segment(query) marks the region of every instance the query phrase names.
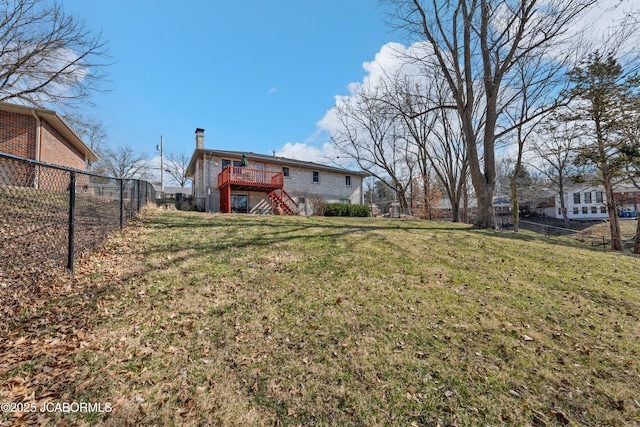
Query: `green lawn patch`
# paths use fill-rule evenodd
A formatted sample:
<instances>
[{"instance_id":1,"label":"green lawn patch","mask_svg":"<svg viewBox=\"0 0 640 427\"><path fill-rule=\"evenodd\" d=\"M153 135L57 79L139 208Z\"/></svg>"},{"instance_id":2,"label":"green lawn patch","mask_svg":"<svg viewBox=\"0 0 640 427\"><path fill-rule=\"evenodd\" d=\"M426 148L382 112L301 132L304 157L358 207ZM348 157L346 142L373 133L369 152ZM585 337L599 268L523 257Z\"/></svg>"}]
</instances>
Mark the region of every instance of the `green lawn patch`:
<instances>
[{"instance_id":1,"label":"green lawn patch","mask_svg":"<svg viewBox=\"0 0 640 427\"><path fill-rule=\"evenodd\" d=\"M84 262L71 284L74 290L50 308L24 321L1 343L2 354L28 345L24 358L14 356L11 369L0 364L1 396L4 400L31 396L33 402L43 401L56 386L54 400L111 402L114 411L102 414L51 414L44 420L53 424L64 418L77 423L119 425L333 425L337 426L636 425L640 419L640 271L637 257L585 248L568 239L547 239L531 233L480 231L461 225L433 222L362 218L316 218L163 212L149 215L109 241L100 253ZM51 355L35 348L63 335L71 350L56 357L68 374L49 383L40 375L51 366ZM15 421L15 416L3 413L1 421ZM12 392L19 382L25 393ZM62 331L55 321L68 326Z\"/></svg>"}]
</instances>

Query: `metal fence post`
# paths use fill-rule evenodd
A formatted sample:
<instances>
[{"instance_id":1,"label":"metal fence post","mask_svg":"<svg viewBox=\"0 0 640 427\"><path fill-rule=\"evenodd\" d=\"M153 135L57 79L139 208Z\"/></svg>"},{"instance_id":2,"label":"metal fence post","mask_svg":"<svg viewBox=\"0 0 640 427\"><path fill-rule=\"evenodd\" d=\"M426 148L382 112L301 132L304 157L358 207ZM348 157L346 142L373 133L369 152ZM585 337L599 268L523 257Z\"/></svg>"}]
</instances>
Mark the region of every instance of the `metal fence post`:
<instances>
[{"instance_id":1,"label":"metal fence post","mask_svg":"<svg viewBox=\"0 0 640 427\"><path fill-rule=\"evenodd\" d=\"M124 221L124 179L120 179L120 226L121 230L123 229Z\"/></svg>"},{"instance_id":2,"label":"metal fence post","mask_svg":"<svg viewBox=\"0 0 640 427\"><path fill-rule=\"evenodd\" d=\"M71 170L70 174L69 193L69 213L68 236L68 263L67 267L70 272L73 273L74 255L74 243L75 221L75 199L76 177L76 172Z\"/></svg>"}]
</instances>

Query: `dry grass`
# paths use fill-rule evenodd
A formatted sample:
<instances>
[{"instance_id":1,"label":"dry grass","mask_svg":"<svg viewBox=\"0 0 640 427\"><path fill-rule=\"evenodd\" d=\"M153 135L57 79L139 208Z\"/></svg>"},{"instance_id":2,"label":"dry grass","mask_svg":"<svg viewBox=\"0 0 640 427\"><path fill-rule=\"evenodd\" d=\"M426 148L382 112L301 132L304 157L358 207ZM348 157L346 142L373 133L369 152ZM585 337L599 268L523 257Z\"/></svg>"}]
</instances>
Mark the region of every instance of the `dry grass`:
<instances>
[{"instance_id":1,"label":"dry grass","mask_svg":"<svg viewBox=\"0 0 640 427\"><path fill-rule=\"evenodd\" d=\"M55 400L112 402L115 410L108 414L70 414L66 419L77 424L132 425L463 425L637 425L640 415L640 322L639 258L583 248L567 239L546 240L527 233L477 231L458 225L413 221L212 215L166 211L135 224L77 270L72 293L17 326L0 347L15 350L17 341L35 348L41 339L49 343L61 334L54 324L78 325L72 333L83 338L67 358L68 380L58 377L58 384L31 384L49 362L34 351L4 370L0 358L0 398L41 400L56 385ZM66 416L58 414L37 418L30 413L18 418L5 414L1 420L54 423ZM33 386L17 392L15 377Z\"/></svg>"}]
</instances>

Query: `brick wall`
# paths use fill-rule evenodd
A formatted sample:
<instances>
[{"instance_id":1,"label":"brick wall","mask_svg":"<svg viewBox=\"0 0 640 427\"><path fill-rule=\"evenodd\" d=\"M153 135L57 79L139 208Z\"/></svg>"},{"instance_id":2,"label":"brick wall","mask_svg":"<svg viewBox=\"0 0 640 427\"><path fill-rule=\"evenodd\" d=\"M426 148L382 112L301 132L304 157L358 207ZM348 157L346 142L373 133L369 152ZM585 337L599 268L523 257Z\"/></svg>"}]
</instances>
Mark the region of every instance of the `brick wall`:
<instances>
[{"instance_id":1,"label":"brick wall","mask_svg":"<svg viewBox=\"0 0 640 427\"><path fill-rule=\"evenodd\" d=\"M35 146L34 142L36 137L36 122L33 116L3 111L0 111L0 151L10 154L31 159L35 159Z\"/></svg>"},{"instance_id":2,"label":"brick wall","mask_svg":"<svg viewBox=\"0 0 640 427\"><path fill-rule=\"evenodd\" d=\"M41 133L41 162L82 170L86 169L85 168L84 156L76 149L64 138L45 120L41 119L42 128Z\"/></svg>"},{"instance_id":3,"label":"brick wall","mask_svg":"<svg viewBox=\"0 0 640 427\"><path fill-rule=\"evenodd\" d=\"M0 151L6 153L35 160L36 152L36 119L32 115L0 111ZM41 132L40 161L47 163L81 170L85 169L84 156L54 129L45 119L41 118Z\"/></svg>"}]
</instances>

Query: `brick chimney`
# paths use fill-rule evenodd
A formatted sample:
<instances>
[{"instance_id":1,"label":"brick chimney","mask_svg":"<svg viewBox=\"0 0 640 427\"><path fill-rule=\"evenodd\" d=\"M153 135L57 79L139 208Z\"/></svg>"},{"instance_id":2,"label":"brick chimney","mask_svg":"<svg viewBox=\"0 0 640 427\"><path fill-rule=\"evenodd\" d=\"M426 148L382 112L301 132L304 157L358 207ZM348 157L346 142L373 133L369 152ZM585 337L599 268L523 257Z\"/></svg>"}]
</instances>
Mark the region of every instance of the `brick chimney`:
<instances>
[{"instance_id":1,"label":"brick chimney","mask_svg":"<svg viewBox=\"0 0 640 427\"><path fill-rule=\"evenodd\" d=\"M197 128L195 132L196 134L196 148L199 149L204 149L204 129L198 128Z\"/></svg>"}]
</instances>

